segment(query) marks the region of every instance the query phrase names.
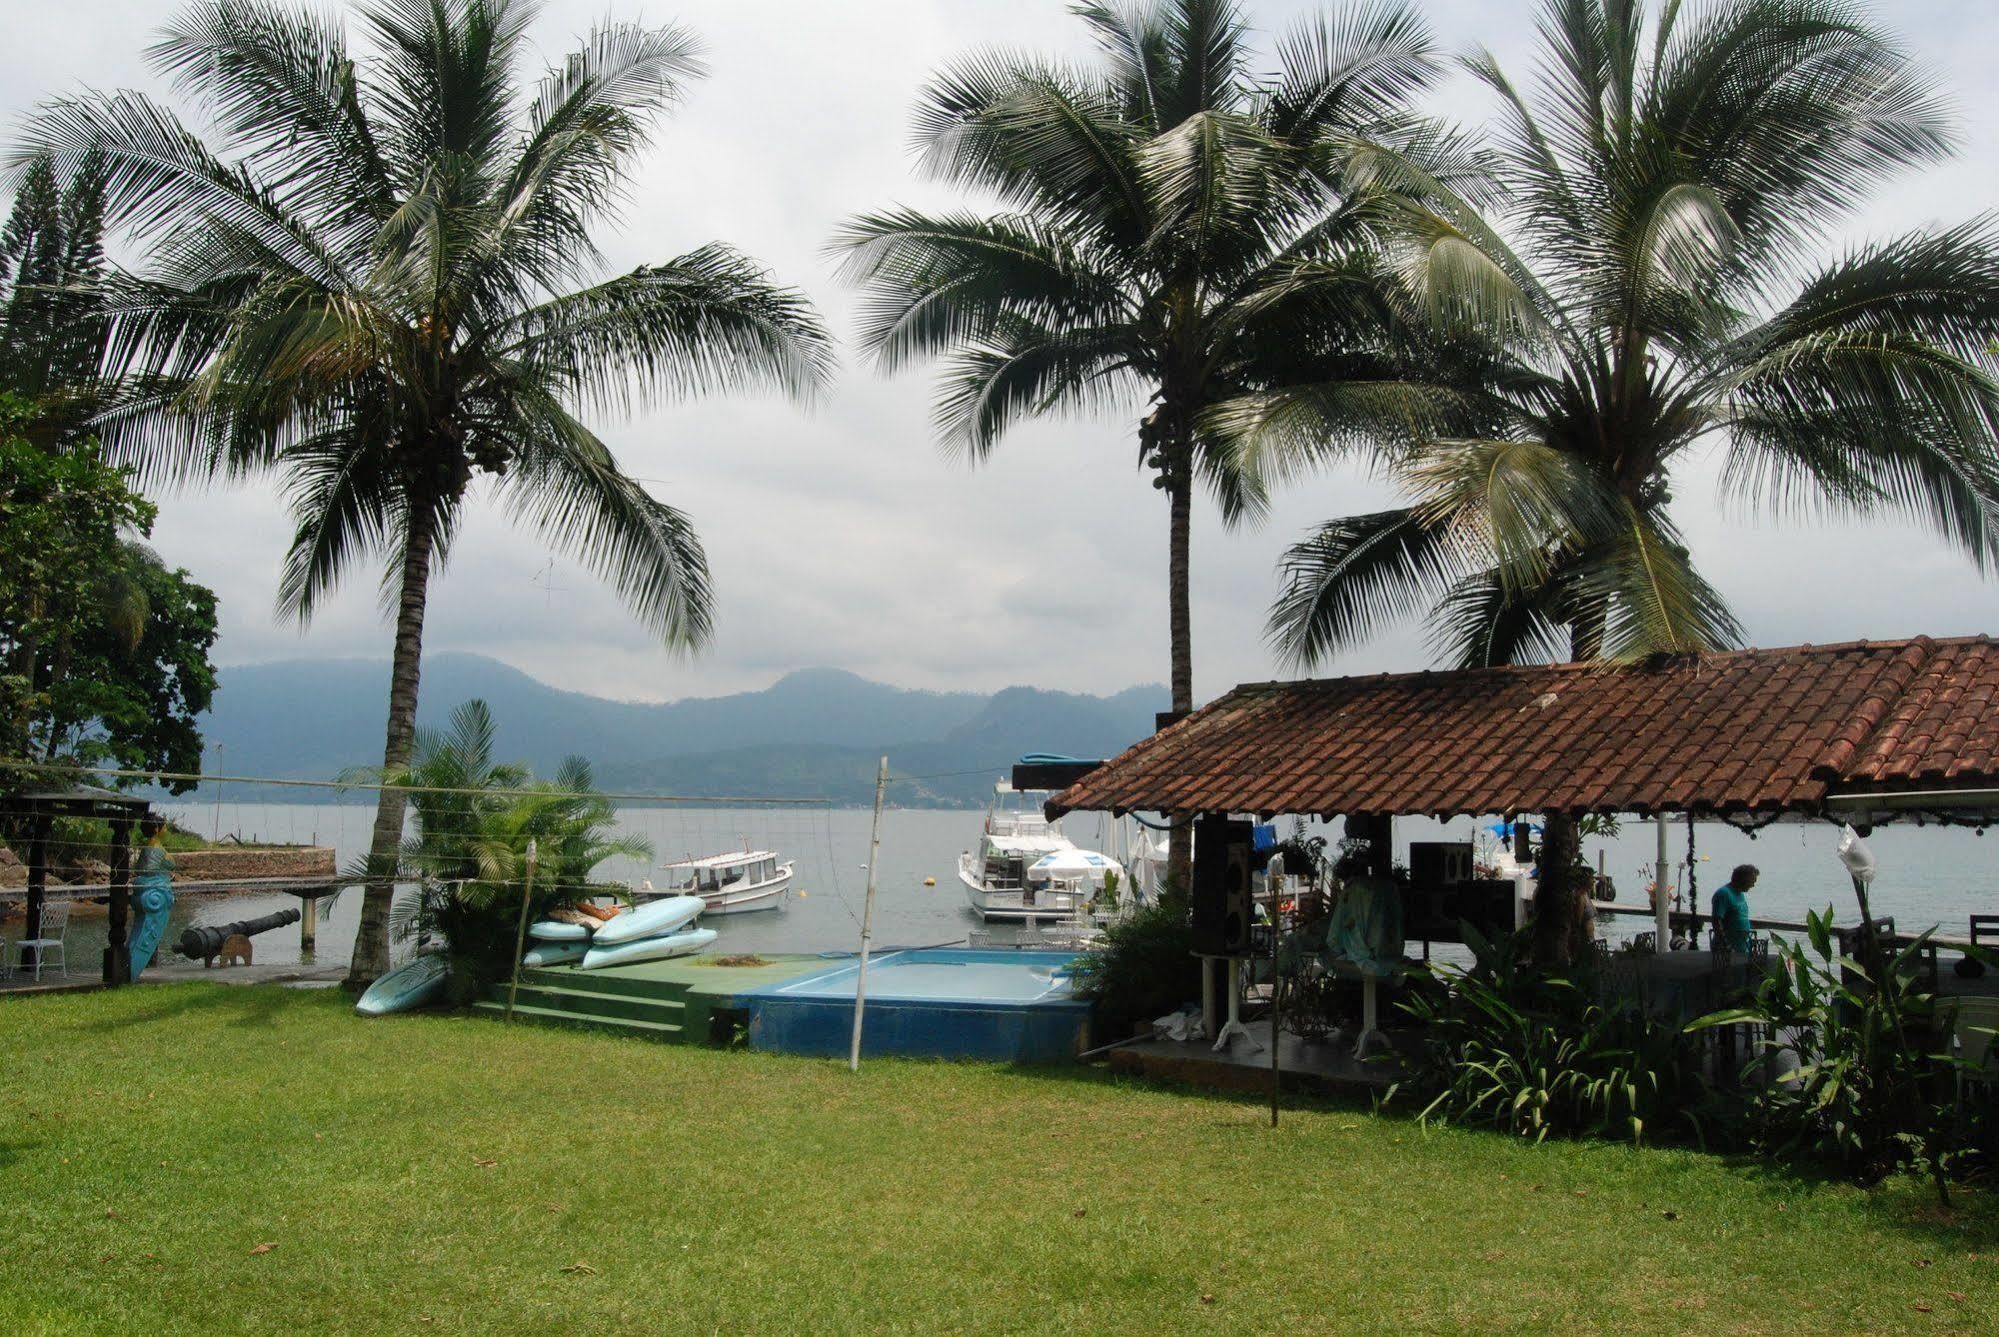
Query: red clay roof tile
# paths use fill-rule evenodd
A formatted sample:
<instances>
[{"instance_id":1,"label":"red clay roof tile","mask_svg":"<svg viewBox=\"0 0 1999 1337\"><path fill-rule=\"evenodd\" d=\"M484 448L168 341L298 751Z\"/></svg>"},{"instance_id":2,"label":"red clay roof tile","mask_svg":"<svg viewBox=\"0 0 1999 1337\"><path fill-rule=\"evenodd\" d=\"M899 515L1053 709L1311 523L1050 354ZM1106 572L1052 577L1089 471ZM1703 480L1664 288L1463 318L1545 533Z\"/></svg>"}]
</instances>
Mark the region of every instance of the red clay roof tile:
<instances>
[{"instance_id":1,"label":"red clay roof tile","mask_svg":"<svg viewBox=\"0 0 1999 1337\"><path fill-rule=\"evenodd\" d=\"M1516 811L1815 810L1832 789L1999 785L1999 646L1979 637L1749 650L1621 668L1566 664L1245 685L1130 749L1056 797L1051 809L1442 814Z\"/></svg>"}]
</instances>

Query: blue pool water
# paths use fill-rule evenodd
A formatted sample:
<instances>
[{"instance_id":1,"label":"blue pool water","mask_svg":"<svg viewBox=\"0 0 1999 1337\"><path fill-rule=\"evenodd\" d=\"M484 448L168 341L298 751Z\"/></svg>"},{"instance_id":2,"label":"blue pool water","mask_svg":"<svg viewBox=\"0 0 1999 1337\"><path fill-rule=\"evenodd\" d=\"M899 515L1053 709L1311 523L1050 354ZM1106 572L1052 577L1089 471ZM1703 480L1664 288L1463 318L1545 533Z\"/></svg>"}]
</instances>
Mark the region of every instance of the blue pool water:
<instances>
[{"instance_id":1,"label":"blue pool water","mask_svg":"<svg viewBox=\"0 0 1999 1337\"><path fill-rule=\"evenodd\" d=\"M1073 1057L1085 1044L1090 1005L1073 997L1066 971L1073 953L921 949L887 954L870 962L862 1041L863 1054L1049 1063ZM820 1056L844 1056L849 1052L859 962L850 961L738 997L749 1016L748 1039L752 1048Z\"/></svg>"}]
</instances>

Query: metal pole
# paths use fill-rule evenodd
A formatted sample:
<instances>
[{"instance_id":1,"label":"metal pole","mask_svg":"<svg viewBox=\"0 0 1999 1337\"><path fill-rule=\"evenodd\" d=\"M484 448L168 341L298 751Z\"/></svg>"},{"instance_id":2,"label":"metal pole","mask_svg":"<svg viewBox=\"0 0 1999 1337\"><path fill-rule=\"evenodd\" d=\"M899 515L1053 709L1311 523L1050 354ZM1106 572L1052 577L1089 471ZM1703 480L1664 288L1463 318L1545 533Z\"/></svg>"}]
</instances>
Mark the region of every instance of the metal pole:
<instances>
[{"instance_id":1,"label":"metal pole","mask_svg":"<svg viewBox=\"0 0 1999 1337\"><path fill-rule=\"evenodd\" d=\"M527 845L524 890L517 926L517 935L507 1007L504 1019L510 1022L514 1014L526 931L538 854L537 841L531 837Z\"/></svg>"},{"instance_id":2,"label":"metal pole","mask_svg":"<svg viewBox=\"0 0 1999 1337\"><path fill-rule=\"evenodd\" d=\"M1653 890L1656 948L1658 954L1663 955L1671 949L1671 911L1668 875L1670 857L1668 845L1668 821L1664 811L1655 814L1656 854Z\"/></svg>"},{"instance_id":3,"label":"metal pole","mask_svg":"<svg viewBox=\"0 0 1999 1337\"><path fill-rule=\"evenodd\" d=\"M219 842L220 817L222 802L222 786L218 781L215 788L211 841ZM216 742L215 749L217 760L217 771L221 770L224 746L221 742Z\"/></svg>"},{"instance_id":4,"label":"metal pole","mask_svg":"<svg viewBox=\"0 0 1999 1337\"><path fill-rule=\"evenodd\" d=\"M880 758L872 823L870 851L865 897L850 1054L850 1071L858 1072L861 1051L866 985L872 934L872 922L875 905L881 817L884 799L888 765L887 757Z\"/></svg>"},{"instance_id":5,"label":"metal pole","mask_svg":"<svg viewBox=\"0 0 1999 1337\"><path fill-rule=\"evenodd\" d=\"M1282 853L1272 856L1267 866L1266 885L1270 890L1272 938L1271 957L1271 1128L1278 1127L1280 1084L1279 1052L1281 1041L1281 979L1278 969L1279 946L1281 937L1281 907L1284 863Z\"/></svg>"}]
</instances>

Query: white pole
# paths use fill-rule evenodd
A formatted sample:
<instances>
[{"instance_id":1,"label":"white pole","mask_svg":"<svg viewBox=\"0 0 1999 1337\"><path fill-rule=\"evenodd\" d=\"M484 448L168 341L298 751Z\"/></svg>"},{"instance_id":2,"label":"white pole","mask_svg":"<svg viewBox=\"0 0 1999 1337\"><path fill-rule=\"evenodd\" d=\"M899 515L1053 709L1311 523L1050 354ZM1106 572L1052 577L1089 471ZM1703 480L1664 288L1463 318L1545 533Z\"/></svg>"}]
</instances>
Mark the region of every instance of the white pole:
<instances>
[{"instance_id":1,"label":"white pole","mask_svg":"<svg viewBox=\"0 0 1999 1337\"><path fill-rule=\"evenodd\" d=\"M880 760L874 806L863 919L850 1057L850 1069L857 1073L861 1050L865 996L876 892L881 817L884 799L888 762L885 755Z\"/></svg>"},{"instance_id":2,"label":"white pole","mask_svg":"<svg viewBox=\"0 0 1999 1337\"><path fill-rule=\"evenodd\" d=\"M1662 955L1671 949L1671 929L1669 873L1668 824L1665 812L1655 813L1656 843L1655 875L1653 887L1656 951Z\"/></svg>"}]
</instances>

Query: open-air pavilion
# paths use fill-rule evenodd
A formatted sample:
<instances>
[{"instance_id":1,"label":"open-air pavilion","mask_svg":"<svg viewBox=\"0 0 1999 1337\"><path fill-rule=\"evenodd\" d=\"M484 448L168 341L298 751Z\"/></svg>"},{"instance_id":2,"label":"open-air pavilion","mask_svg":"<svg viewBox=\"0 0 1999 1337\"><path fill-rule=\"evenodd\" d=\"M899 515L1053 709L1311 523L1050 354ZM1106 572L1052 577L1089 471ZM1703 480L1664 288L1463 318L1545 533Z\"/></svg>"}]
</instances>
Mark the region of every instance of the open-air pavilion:
<instances>
[{"instance_id":1,"label":"open-air pavilion","mask_svg":"<svg viewBox=\"0 0 1999 1337\"><path fill-rule=\"evenodd\" d=\"M1979 826L1999 820L1999 644L1980 636L1745 650L1619 666L1556 664L1247 684L1169 726L1084 776L1049 800L1050 816L1077 810L1164 813L1175 823L1211 815L1337 817L1384 827L1395 818L1567 813L1682 817L1754 829L1779 821L1847 822L1858 826L1906 820ZM1671 941L1668 907L1657 903L1658 945Z\"/></svg>"},{"instance_id":2,"label":"open-air pavilion","mask_svg":"<svg viewBox=\"0 0 1999 1337\"><path fill-rule=\"evenodd\" d=\"M59 817L107 820L110 832L108 855L108 940L102 964L102 983L113 986L130 982L131 966L127 944L131 902L132 836L135 826L151 810L148 799L92 786L74 785L6 795L0 802L11 824L22 830L27 879L20 970L35 971L49 889L49 848L52 825Z\"/></svg>"}]
</instances>

